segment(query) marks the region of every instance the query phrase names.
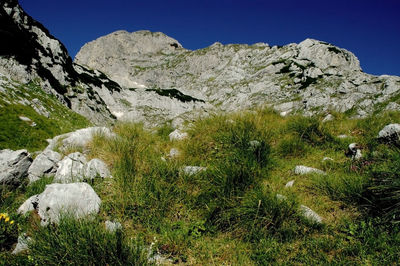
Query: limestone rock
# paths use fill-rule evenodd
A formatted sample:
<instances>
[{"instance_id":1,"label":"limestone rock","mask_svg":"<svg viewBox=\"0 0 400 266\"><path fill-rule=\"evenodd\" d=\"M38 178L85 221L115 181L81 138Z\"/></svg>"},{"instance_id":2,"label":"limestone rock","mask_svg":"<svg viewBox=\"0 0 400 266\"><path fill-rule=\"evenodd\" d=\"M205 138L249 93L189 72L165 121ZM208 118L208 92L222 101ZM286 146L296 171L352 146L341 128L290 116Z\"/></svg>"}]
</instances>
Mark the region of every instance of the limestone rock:
<instances>
[{"instance_id":1,"label":"limestone rock","mask_svg":"<svg viewBox=\"0 0 400 266\"><path fill-rule=\"evenodd\" d=\"M297 166L296 166L294 170L294 173L298 175L303 175L313 173L325 175L326 173L324 171L314 168L301 165Z\"/></svg>"},{"instance_id":2,"label":"limestone rock","mask_svg":"<svg viewBox=\"0 0 400 266\"><path fill-rule=\"evenodd\" d=\"M292 181L287 182L285 186L285 188L288 188L293 187L295 180L290 180Z\"/></svg>"},{"instance_id":3,"label":"limestone rock","mask_svg":"<svg viewBox=\"0 0 400 266\"><path fill-rule=\"evenodd\" d=\"M46 149L54 150L57 146L59 150L64 151L68 150L70 148L85 148L93 138L93 136L97 134L99 135L103 135L108 138L115 137L115 133L112 132L109 128L103 127L90 127L88 128L80 129L73 132L68 133L54 137L50 142Z\"/></svg>"},{"instance_id":4,"label":"limestone rock","mask_svg":"<svg viewBox=\"0 0 400 266\"><path fill-rule=\"evenodd\" d=\"M20 214L24 214L30 211L35 210L38 206L40 199L40 195L33 195L28 199L18 208L17 212Z\"/></svg>"},{"instance_id":5,"label":"limestone rock","mask_svg":"<svg viewBox=\"0 0 400 266\"><path fill-rule=\"evenodd\" d=\"M56 172L57 167L57 163L61 160L62 156L58 153L54 151L50 150L45 150L36 157L33 161L31 165L28 170L28 175L30 183L31 183L38 180L39 179L43 176L47 176L52 175Z\"/></svg>"},{"instance_id":6,"label":"limestone rock","mask_svg":"<svg viewBox=\"0 0 400 266\"><path fill-rule=\"evenodd\" d=\"M71 183L69 184L53 184L47 185L44 191L33 199L32 197L25 202L18 210L18 212L24 214L33 209L29 205L34 202L38 202L36 208L41 219L41 224L46 226L49 222L54 223L58 223L61 214L67 214L76 218L80 218L98 213L100 207L101 201L97 194L89 184L85 183Z\"/></svg>"},{"instance_id":7,"label":"limestone rock","mask_svg":"<svg viewBox=\"0 0 400 266\"><path fill-rule=\"evenodd\" d=\"M84 177L88 179L93 179L97 177L106 178L111 176L111 174L107 166L102 160L96 158L91 160L85 165L84 170Z\"/></svg>"},{"instance_id":8,"label":"limestone rock","mask_svg":"<svg viewBox=\"0 0 400 266\"><path fill-rule=\"evenodd\" d=\"M22 181L26 178L28 174L28 170L32 162L30 155L26 150L20 150L14 151L7 149L3 150L0 150L0 184L17 185L21 184Z\"/></svg>"},{"instance_id":9,"label":"limestone rock","mask_svg":"<svg viewBox=\"0 0 400 266\"><path fill-rule=\"evenodd\" d=\"M322 219L318 214L308 207L304 205L300 205L300 210L302 214L303 214L305 218L312 222L317 224L321 224L322 223Z\"/></svg>"},{"instance_id":10,"label":"limestone rock","mask_svg":"<svg viewBox=\"0 0 400 266\"><path fill-rule=\"evenodd\" d=\"M167 156L171 159L174 159L180 156L181 154L181 153L178 149L174 148L173 147L170 151L169 155Z\"/></svg>"},{"instance_id":11,"label":"limestone rock","mask_svg":"<svg viewBox=\"0 0 400 266\"><path fill-rule=\"evenodd\" d=\"M396 143L396 142L400 141L400 124L388 124L390 125L386 125L378 134L378 139L379 139L384 142L392 142Z\"/></svg>"},{"instance_id":12,"label":"limestone rock","mask_svg":"<svg viewBox=\"0 0 400 266\"><path fill-rule=\"evenodd\" d=\"M84 155L78 152L70 154L58 163L58 167L53 182L58 183L68 183L73 182L80 181L84 179L85 170L85 166L87 161Z\"/></svg>"},{"instance_id":13,"label":"limestone rock","mask_svg":"<svg viewBox=\"0 0 400 266\"><path fill-rule=\"evenodd\" d=\"M23 234L18 237L18 241L16 246L12 253L13 254L15 255L28 250L29 249L28 245L32 240L33 239L29 237L25 234Z\"/></svg>"},{"instance_id":14,"label":"limestone rock","mask_svg":"<svg viewBox=\"0 0 400 266\"><path fill-rule=\"evenodd\" d=\"M121 223L113 221L111 221L107 220L106 222L105 220L105 224L106 230L107 230L111 232L116 232L118 230L122 230L122 226Z\"/></svg>"},{"instance_id":15,"label":"limestone rock","mask_svg":"<svg viewBox=\"0 0 400 266\"><path fill-rule=\"evenodd\" d=\"M208 170L207 169L206 167L194 166L185 166L183 169L183 173L190 176L193 175L194 175L200 172Z\"/></svg>"},{"instance_id":16,"label":"limestone rock","mask_svg":"<svg viewBox=\"0 0 400 266\"><path fill-rule=\"evenodd\" d=\"M189 136L188 135L186 132L183 132L178 129L175 130L169 134L169 137L170 141L177 141L185 139Z\"/></svg>"}]
</instances>

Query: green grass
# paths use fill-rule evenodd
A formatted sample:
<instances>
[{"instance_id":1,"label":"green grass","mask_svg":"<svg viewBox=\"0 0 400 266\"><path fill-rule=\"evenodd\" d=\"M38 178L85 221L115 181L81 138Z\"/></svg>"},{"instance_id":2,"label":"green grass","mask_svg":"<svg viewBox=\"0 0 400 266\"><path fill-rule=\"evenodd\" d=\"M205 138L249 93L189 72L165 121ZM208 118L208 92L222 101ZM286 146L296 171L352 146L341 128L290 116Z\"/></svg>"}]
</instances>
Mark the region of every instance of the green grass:
<instances>
[{"instance_id":1,"label":"green grass","mask_svg":"<svg viewBox=\"0 0 400 266\"><path fill-rule=\"evenodd\" d=\"M0 103L2 106L0 109L0 149L25 149L32 151L42 150L48 144L46 140L55 136L81 128L89 126L90 124L87 119L81 116L69 109L52 96L45 94L34 82L27 85L21 85L15 90L7 95L0 93ZM19 96L23 96L23 98L30 100L36 98L40 100L45 108L50 111L50 117L48 118L36 112L31 105L23 105L17 102ZM19 116L24 116L30 118L37 125L33 127L31 122L22 121Z\"/></svg>"},{"instance_id":2,"label":"green grass","mask_svg":"<svg viewBox=\"0 0 400 266\"><path fill-rule=\"evenodd\" d=\"M381 128L388 123L400 121L400 113L386 113L360 120L350 119L344 114L332 113L334 120L322 124L322 117L305 118L298 116L281 117L270 109L260 109L255 112L244 112L226 115L218 115L196 120L187 130L189 136L187 140L170 142L167 135L173 130L169 124L150 130L145 129L142 124L121 123L112 128L119 138L108 139L100 135L95 137L90 146L90 156L102 159L111 167L113 178L94 182L93 187L103 201L98 219L94 221L73 221L67 218L60 226L36 227L33 215L18 218L13 212L26 197L40 192L51 179L44 179L27 188L8 193L2 204L3 208L19 219L19 223L38 243L31 253L13 258L27 262L36 251L38 264L59 261L66 264L80 263L76 259L92 265L96 257L101 264L126 264L145 263L143 249L153 243L154 251L175 263L194 265L224 264L245 265L290 264L339 264L348 265L371 264L397 264L400 251L400 232L398 228L398 181L399 151L394 147L378 142L375 137ZM364 159L353 163L343 154L351 141L362 144ZM317 225L304 218L299 211L300 203L309 207L323 217L323 225ZM102 224L103 220L119 220L123 225L120 239L105 232ZM298 176L293 173L294 166L302 164L326 171L327 175L312 175ZM188 165L204 166L207 170L193 175L185 174L182 169ZM182 154L173 160L167 156L171 148L178 148ZM295 181L293 188L284 188L289 179ZM339 134L348 134L350 139L336 139ZM324 156L332 157L333 161L321 161ZM286 196L286 201L276 197L278 193ZM73 244L77 238L84 246ZM105 246L111 247L107 251L103 250Z\"/></svg>"}]
</instances>

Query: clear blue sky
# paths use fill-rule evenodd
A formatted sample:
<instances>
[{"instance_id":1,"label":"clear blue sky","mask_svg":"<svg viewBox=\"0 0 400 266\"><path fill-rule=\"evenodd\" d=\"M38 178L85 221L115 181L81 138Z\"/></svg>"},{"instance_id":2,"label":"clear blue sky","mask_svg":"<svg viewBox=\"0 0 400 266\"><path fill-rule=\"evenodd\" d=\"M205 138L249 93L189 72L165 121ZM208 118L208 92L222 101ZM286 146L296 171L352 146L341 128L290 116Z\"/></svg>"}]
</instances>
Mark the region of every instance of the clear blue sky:
<instances>
[{"instance_id":1,"label":"clear blue sky","mask_svg":"<svg viewBox=\"0 0 400 266\"><path fill-rule=\"evenodd\" d=\"M364 72L378 75L383 74L400 75L400 0L276 0L272 1L260 0L133 0L20 0L21 6L33 17L49 29L52 34L63 42L73 58L85 43L117 30L135 31L145 29L153 31L160 31L178 40L184 47L192 50L206 47L217 41L224 44L233 43L248 43L265 42L271 45L283 45L294 42L298 43L307 38L312 38L328 42L351 51L359 58Z\"/></svg>"}]
</instances>

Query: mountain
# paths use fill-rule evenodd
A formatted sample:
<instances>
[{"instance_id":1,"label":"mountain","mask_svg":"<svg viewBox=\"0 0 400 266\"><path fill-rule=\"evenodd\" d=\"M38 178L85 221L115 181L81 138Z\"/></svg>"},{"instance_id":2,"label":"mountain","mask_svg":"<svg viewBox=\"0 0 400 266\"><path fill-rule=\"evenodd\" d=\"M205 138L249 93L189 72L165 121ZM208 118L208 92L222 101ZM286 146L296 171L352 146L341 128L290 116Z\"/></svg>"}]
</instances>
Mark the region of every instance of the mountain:
<instances>
[{"instance_id":1,"label":"mountain","mask_svg":"<svg viewBox=\"0 0 400 266\"><path fill-rule=\"evenodd\" d=\"M96 91L106 90L110 93L120 90L119 85L109 79L101 72L87 69L73 63L71 58L63 44L49 33L46 28L27 14L19 5L17 0L4 0L0 6L0 37L2 41L0 45L0 76L2 80L0 94L3 104L9 105L22 103L27 106L32 105L27 96L22 98L26 101L21 101L13 82L18 82L24 89L28 83L35 83L49 96L55 96L62 104L87 118L92 122L96 124L114 121L114 117L110 112L103 100ZM46 103L38 99L34 105L46 107ZM8 88L13 88L10 92L16 94L11 98ZM29 94L31 90L28 89L25 93ZM44 110L49 114L52 110Z\"/></svg>"},{"instance_id":2,"label":"mountain","mask_svg":"<svg viewBox=\"0 0 400 266\"><path fill-rule=\"evenodd\" d=\"M114 99L105 100L111 111L118 114L119 118L129 120L135 119L148 120L157 116L159 121L186 118L206 112L239 110L262 105L270 105L283 114L298 113L309 115L333 111L346 112L356 117L364 117L368 114L386 109L399 110L400 77L391 76L374 76L362 72L359 61L353 53L328 43L311 39L307 39L298 44L290 44L282 47L259 43L251 45L241 44L233 44L223 45L217 42L206 48L193 51L183 48L178 41L159 32L140 31L131 33L124 31L118 31L97 39L84 45L76 56L74 62L89 68L100 70L121 85L123 89L114 95Z\"/></svg>"}]
</instances>

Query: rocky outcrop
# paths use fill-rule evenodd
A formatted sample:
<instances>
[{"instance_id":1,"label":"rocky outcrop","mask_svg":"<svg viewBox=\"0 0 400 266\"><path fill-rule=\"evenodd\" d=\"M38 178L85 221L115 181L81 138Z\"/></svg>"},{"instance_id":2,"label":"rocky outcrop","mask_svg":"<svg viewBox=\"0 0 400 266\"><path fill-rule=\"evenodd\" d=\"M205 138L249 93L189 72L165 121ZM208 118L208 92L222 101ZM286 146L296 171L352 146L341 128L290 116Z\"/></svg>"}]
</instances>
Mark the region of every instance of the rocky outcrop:
<instances>
[{"instance_id":1,"label":"rocky outcrop","mask_svg":"<svg viewBox=\"0 0 400 266\"><path fill-rule=\"evenodd\" d=\"M261 105L270 105L283 114L300 113L307 115L332 111L343 112L353 110L356 117L362 117L380 108L384 109L400 91L400 78L392 76L374 76L363 73L358 60L355 55L346 50L327 43L311 39L307 39L298 44L291 44L281 47L260 43L253 45L242 45L234 44L224 45L217 43L203 49L192 51L185 49L175 40L163 34L146 31L134 32L119 31L99 38L83 46L75 58L75 62L105 73L122 86L121 92L113 94L114 98L105 101L112 111L121 119L131 119L158 122L187 118L216 111L235 111ZM392 103L390 108L398 106Z\"/></svg>"},{"instance_id":2,"label":"rocky outcrop","mask_svg":"<svg viewBox=\"0 0 400 266\"><path fill-rule=\"evenodd\" d=\"M101 201L97 194L89 184L85 183L73 183L69 184L53 184L47 185L45 189L41 194L33 196L24 203L18 210L18 212L24 214L29 211L36 209L41 219L41 224L46 226L49 222L57 224L61 215L70 215L76 218L81 218L87 216L96 214L99 212Z\"/></svg>"},{"instance_id":3,"label":"rocky outcrop","mask_svg":"<svg viewBox=\"0 0 400 266\"><path fill-rule=\"evenodd\" d=\"M61 42L51 35L47 29L41 24L28 15L24 11L19 5L17 0L3 0L0 5L0 38L2 41L0 45L0 73L10 80L16 80L22 83L36 82L39 81L41 88L48 94L53 94L62 103L78 113L88 118L93 122L99 124L103 124L108 121L112 121L114 117L108 109L102 98L95 90L110 94L115 90L120 90L119 85L109 79L103 74L98 71L92 71L79 66L73 63L64 46ZM49 111L37 108L38 112L45 114ZM28 105L36 106L33 100Z\"/></svg>"},{"instance_id":4,"label":"rocky outcrop","mask_svg":"<svg viewBox=\"0 0 400 266\"><path fill-rule=\"evenodd\" d=\"M14 151L7 149L3 150L0 150L0 185L4 184L9 185L20 185L23 181L28 175L28 170L32 162L32 159L27 151L28 150L20 150Z\"/></svg>"}]
</instances>

